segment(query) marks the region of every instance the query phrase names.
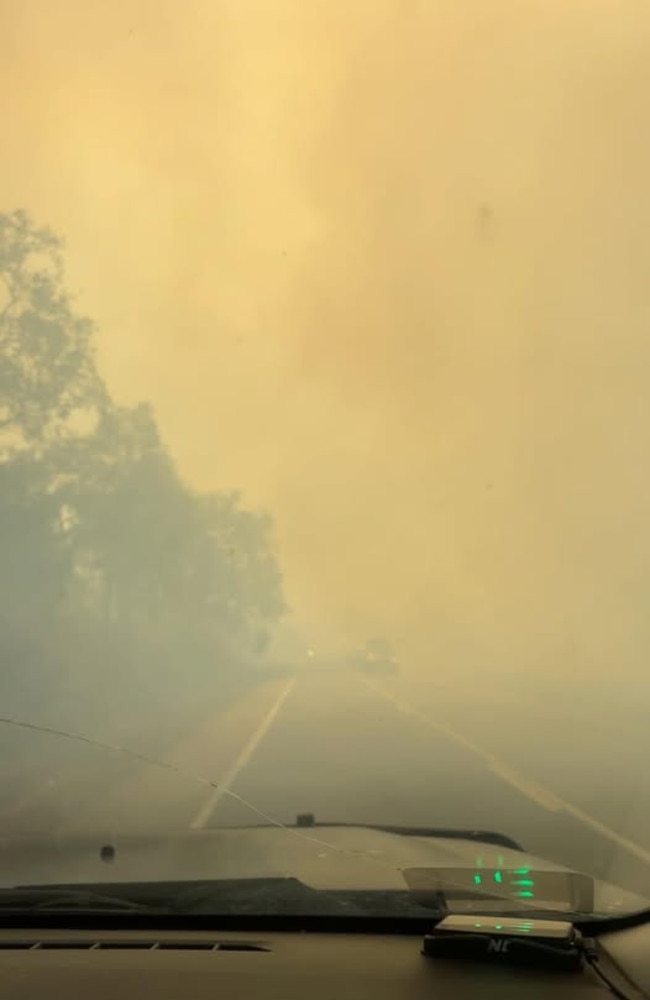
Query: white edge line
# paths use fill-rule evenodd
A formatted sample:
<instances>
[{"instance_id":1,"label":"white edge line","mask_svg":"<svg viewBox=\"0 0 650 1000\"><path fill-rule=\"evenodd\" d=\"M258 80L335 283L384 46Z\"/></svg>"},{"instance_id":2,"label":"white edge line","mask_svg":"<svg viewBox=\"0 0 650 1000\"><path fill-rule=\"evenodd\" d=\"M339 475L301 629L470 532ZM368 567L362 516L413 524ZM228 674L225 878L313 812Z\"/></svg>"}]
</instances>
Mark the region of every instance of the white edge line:
<instances>
[{"instance_id":1,"label":"white edge line","mask_svg":"<svg viewBox=\"0 0 650 1000\"><path fill-rule=\"evenodd\" d=\"M237 757L217 787L213 789L196 814L190 825L190 829L201 829L205 827L211 815L223 796L227 794L239 774L247 765L269 730L297 680L294 676L286 684L275 701Z\"/></svg>"},{"instance_id":2,"label":"white edge line","mask_svg":"<svg viewBox=\"0 0 650 1000\"><path fill-rule=\"evenodd\" d=\"M435 721L425 714L401 701L375 683L364 678L364 683L377 694L392 703L396 709L402 713L418 719L438 731L481 758L494 773L522 794L546 810L555 812L564 811L606 839L611 841L630 854L650 865L650 852L626 837L618 833L583 810L562 799L552 791L520 774L506 762L486 751L447 725Z\"/></svg>"}]
</instances>

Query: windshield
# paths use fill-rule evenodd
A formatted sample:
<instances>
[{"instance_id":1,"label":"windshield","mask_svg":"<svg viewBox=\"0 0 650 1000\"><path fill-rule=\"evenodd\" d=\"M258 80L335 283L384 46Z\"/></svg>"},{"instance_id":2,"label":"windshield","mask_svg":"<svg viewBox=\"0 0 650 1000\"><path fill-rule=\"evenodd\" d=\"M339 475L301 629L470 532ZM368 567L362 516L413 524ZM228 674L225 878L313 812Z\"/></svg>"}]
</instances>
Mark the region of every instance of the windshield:
<instances>
[{"instance_id":1,"label":"windshield","mask_svg":"<svg viewBox=\"0 0 650 1000\"><path fill-rule=\"evenodd\" d=\"M539 910L620 913L650 905L650 820L647 779L650 621L648 330L650 14L636 2L527 0L187 0L164 4L147 0L6 0L0 5L3 144L0 181L0 887L81 886L156 884L262 880L263 895L232 895L232 908L299 904L279 878L312 893L364 892L366 912L434 903L444 894ZM539 873L564 871L587 875L587 897ZM414 891L410 870L424 871L424 895Z\"/></svg>"}]
</instances>

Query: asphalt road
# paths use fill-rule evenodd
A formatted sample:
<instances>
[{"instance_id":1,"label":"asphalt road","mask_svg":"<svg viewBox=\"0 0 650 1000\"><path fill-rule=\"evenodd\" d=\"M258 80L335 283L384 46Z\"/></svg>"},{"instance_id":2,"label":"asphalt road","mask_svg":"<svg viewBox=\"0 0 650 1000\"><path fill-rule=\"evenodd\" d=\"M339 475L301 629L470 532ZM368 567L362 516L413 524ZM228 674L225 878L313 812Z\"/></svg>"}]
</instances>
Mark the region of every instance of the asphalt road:
<instances>
[{"instance_id":1,"label":"asphalt road","mask_svg":"<svg viewBox=\"0 0 650 1000\"><path fill-rule=\"evenodd\" d=\"M123 833L196 829L273 821L290 824L300 812L313 812L319 821L490 829L512 836L527 850L650 896L650 810L645 762L649 743L641 713L622 721L586 699L547 700L539 694L492 683L481 686L449 681L375 680L354 673L316 672L267 682L201 717L158 763L59 737L26 731L5 732L0 780L0 835L38 833L69 834L93 832L104 837Z\"/></svg>"}]
</instances>

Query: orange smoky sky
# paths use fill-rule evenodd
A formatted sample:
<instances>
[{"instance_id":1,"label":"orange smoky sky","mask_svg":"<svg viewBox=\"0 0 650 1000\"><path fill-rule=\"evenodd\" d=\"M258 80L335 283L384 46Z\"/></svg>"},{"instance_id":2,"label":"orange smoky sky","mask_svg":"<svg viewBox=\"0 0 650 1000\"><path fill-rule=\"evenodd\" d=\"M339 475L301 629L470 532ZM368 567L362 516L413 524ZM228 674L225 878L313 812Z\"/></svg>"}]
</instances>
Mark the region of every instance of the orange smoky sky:
<instances>
[{"instance_id":1,"label":"orange smoky sky","mask_svg":"<svg viewBox=\"0 0 650 1000\"><path fill-rule=\"evenodd\" d=\"M186 481L199 489L241 488L248 504L272 511L288 595L297 616L325 641L355 641L373 630L393 634L421 670L446 657L513 665L640 666L647 643L650 556L648 450L650 203L650 10L631 0L182 0L0 0L2 146L0 211L22 206L66 238L69 279L81 309L97 321L100 367L118 401L151 400L166 441Z\"/></svg>"}]
</instances>

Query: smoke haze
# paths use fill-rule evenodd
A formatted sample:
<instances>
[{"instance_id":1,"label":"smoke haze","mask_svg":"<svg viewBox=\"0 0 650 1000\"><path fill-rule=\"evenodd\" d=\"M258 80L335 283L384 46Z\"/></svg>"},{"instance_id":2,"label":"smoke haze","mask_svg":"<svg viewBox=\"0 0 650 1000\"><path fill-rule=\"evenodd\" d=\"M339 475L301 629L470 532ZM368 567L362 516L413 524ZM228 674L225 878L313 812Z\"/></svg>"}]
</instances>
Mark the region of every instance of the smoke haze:
<instances>
[{"instance_id":1,"label":"smoke haze","mask_svg":"<svg viewBox=\"0 0 650 1000\"><path fill-rule=\"evenodd\" d=\"M377 630L392 635L412 668L424 671L443 658L472 668L642 670L648 639L648 413L650 213L649 14L634 0L495 0L366 0L211 0L177 3L140 0L2 0L0 38L3 144L0 174L3 210L22 207L63 234L77 306L97 322L100 368L119 401L151 400L175 461L189 484L202 489L241 488L248 503L271 511L289 601L300 621L324 643L347 644Z\"/></svg>"}]
</instances>

